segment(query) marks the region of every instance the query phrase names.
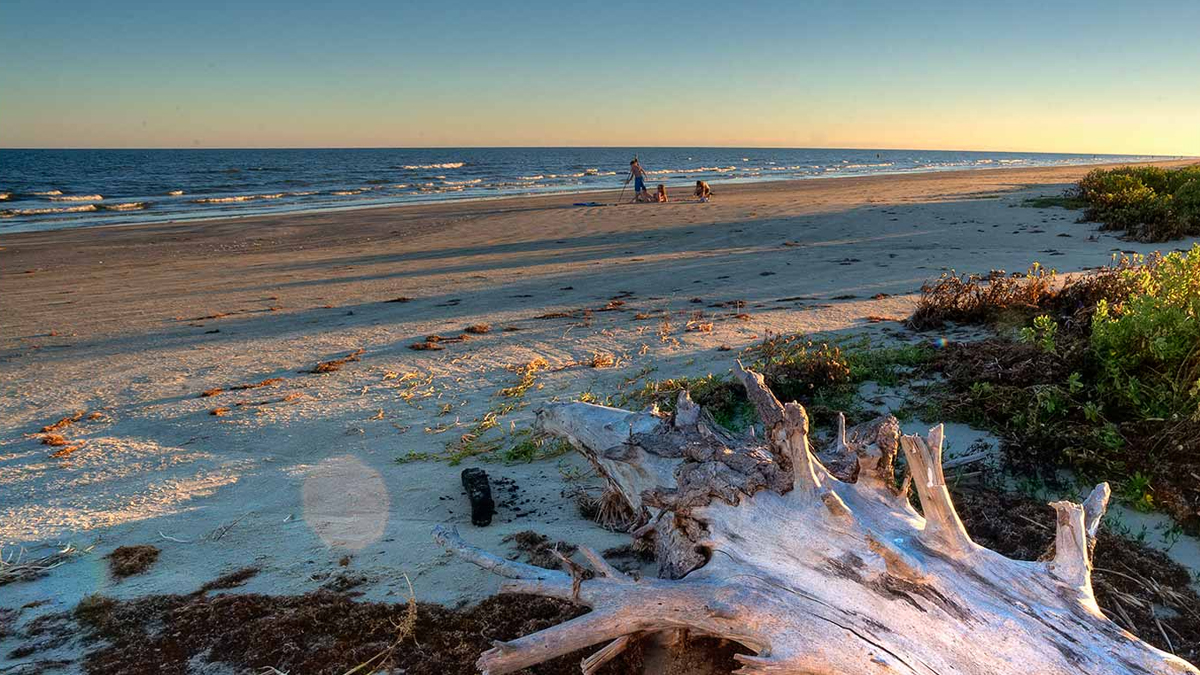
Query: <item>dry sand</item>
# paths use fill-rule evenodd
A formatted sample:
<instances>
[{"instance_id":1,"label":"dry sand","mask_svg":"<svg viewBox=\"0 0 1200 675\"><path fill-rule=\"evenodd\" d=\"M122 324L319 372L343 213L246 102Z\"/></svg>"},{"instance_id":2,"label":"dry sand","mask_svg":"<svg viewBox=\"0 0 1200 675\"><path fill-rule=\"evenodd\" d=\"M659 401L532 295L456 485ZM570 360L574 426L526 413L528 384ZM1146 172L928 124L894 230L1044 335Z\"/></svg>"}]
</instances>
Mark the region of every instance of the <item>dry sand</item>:
<instances>
[{"instance_id":1,"label":"dry sand","mask_svg":"<svg viewBox=\"0 0 1200 675\"><path fill-rule=\"evenodd\" d=\"M10 235L0 241L0 537L5 553L62 542L95 547L38 581L0 586L0 607L45 600L44 611L62 610L93 591L119 596L189 591L225 572L251 564L263 570L244 590L292 594L315 589L348 554L369 599L406 598L408 574L421 601L464 603L495 591L496 579L441 552L428 535L434 523L456 523L472 543L503 552L502 537L525 529L602 549L627 540L581 518L568 494L582 463L572 456L529 464L395 462L408 453L440 453L497 405L519 401L522 407L498 417L499 432L527 429L539 403L619 392L633 378L725 373L741 349L772 333L904 335L896 321L910 314L920 283L945 271L1024 270L1033 259L1066 272L1104 264L1118 250L1148 252L1157 247L1131 243L1076 222L1077 212L1021 206L1031 196L1057 194L1087 167L907 175L717 187L713 203L572 207L573 201L614 201L615 194L548 197ZM492 526L473 528L458 477L461 468L478 465L507 482ZM153 544L163 550L150 572L115 581L100 557L121 545ZM60 458L28 434L77 411L89 413L61 433L80 448ZM550 365L521 400L499 395L520 378L508 368L538 358ZM468 325L487 323L493 330L435 352L408 349L427 335L457 336ZM361 358L323 375L300 372L361 349ZM956 427L950 447L963 451L979 433ZM586 366L596 353L614 356L614 368ZM1200 549L1185 539L1172 552L1186 560ZM712 332L686 329L697 310ZM227 390L269 378L283 381L258 389ZM616 297L626 304L584 317L579 310L605 308ZM634 316L666 311L669 321ZM552 312L574 312L572 317L537 318Z\"/></svg>"}]
</instances>

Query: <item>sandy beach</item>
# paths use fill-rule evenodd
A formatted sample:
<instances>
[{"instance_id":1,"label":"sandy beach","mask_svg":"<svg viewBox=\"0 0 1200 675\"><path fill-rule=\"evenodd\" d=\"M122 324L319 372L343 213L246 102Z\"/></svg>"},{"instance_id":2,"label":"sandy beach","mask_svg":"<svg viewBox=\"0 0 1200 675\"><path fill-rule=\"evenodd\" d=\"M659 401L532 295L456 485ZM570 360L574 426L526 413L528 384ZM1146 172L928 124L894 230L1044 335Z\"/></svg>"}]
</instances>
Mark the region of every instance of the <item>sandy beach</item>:
<instances>
[{"instance_id":1,"label":"sandy beach","mask_svg":"<svg viewBox=\"0 0 1200 675\"><path fill-rule=\"evenodd\" d=\"M592 394L601 399L654 378L726 373L742 350L771 334L805 333L830 338L865 335L881 341L956 337L909 333L900 322L910 314L922 283L944 272L1024 271L1033 260L1066 273L1104 265L1115 252L1185 248L1191 243L1137 244L1077 221L1078 212L1024 206L1029 197L1058 194L1092 167L953 172L716 186L714 202L697 204L682 185L664 205L574 206L577 202L613 203L616 193L509 199L182 223L32 232L0 237L0 542L5 552L67 543L92 549L37 580L0 589L0 607L45 601L38 611L63 611L97 591L118 598L187 591L227 572L252 565L260 570L243 590L276 594L307 593L347 566L357 575L365 599L404 601L410 579L418 600L456 605L495 593L497 578L444 553L429 536L434 524L454 524L473 545L504 552L504 537L526 530L604 550L628 540L581 517L572 496L587 466L574 454L536 462L507 464L476 457L452 467L445 459L396 460L440 454L491 415L493 437L523 433L540 404ZM483 466L497 483L499 508L492 526L473 527L458 473L467 466ZM120 545L157 545L162 554L150 572L118 582L107 576L102 556ZM74 450L60 455L29 434L82 410L83 416L61 432ZM520 399L501 396L537 358L545 361ZM483 323L489 327L433 350L410 349L433 334L452 339ZM963 450L984 433L956 427L950 447ZM1171 554L1185 560L1200 548L1186 538ZM317 364L349 356L340 368L313 374ZM907 432L937 421L914 420Z\"/></svg>"}]
</instances>

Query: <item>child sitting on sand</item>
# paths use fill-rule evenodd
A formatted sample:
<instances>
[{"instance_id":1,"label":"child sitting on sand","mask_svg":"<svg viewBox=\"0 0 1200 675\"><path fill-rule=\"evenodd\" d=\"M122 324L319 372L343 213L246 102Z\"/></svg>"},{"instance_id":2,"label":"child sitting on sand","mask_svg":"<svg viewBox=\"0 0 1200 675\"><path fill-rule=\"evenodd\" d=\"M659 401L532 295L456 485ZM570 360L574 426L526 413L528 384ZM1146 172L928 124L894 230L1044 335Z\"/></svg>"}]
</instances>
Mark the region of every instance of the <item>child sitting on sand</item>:
<instances>
[{"instance_id":1,"label":"child sitting on sand","mask_svg":"<svg viewBox=\"0 0 1200 675\"><path fill-rule=\"evenodd\" d=\"M668 197L666 192L665 185L659 184L657 188L656 198L658 203L668 203Z\"/></svg>"},{"instance_id":2,"label":"child sitting on sand","mask_svg":"<svg viewBox=\"0 0 1200 675\"><path fill-rule=\"evenodd\" d=\"M706 181L698 180L696 183L694 194L701 202L708 202L712 195L712 191Z\"/></svg>"}]
</instances>

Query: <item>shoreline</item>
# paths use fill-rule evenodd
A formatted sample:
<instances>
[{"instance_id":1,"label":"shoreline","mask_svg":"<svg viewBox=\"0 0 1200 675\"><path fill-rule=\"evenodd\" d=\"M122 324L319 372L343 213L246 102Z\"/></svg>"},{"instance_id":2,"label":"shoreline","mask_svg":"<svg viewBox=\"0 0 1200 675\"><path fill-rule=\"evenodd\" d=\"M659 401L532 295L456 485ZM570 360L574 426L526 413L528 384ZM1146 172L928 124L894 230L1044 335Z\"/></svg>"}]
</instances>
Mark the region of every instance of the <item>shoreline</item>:
<instances>
[{"instance_id":1,"label":"shoreline","mask_svg":"<svg viewBox=\"0 0 1200 675\"><path fill-rule=\"evenodd\" d=\"M84 221L52 227L25 227L0 232L0 237L29 233L65 230L186 224L265 217L349 212L363 210L388 209L468 203L547 198L602 196L622 191L617 187L598 189L563 189L532 193L421 200L376 204L367 203L308 207L301 205L294 209L271 210L241 215L225 213L190 217L171 217L92 225ZM1000 171L1032 171L1085 168L1089 169L1131 165L1157 165L1172 166L1181 163L1194 163L1200 159L1193 157L1177 157L1131 162L1087 162L1050 166L1024 166L964 168L932 168L874 172L860 175L822 175L799 178L785 177L736 178L726 182L716 182L724 190L740 187L780 183L804 183L812 181L857 179L934 174ZM668 189L683 190L690 195L690 184L686 189L682 184L672 188L668 183ZM38 225L36 221L27 225Z\"/></svg>"},{"instance_id":2,"label":"shoreline","mask_svg":"<svg viewBox=\"0 0 1200 675\"><path fill-rule=\"evenodd\" d=\"M842 180L801 180L718 186L716 200L704 205L688 199L667 203L574 207L580 195L557 195L396 206L333 212L284 214L190 222L102 226L15 233L0 237L0 282L7 288L0 301L0 355L47 341L39 327L65 325L81 340L128 333L173 333L173 317L188 315L165 308L180 301L195 308L194 315L275 309L285 315L300 307L320 307L340 293L340 304L384 295L445 295L445 285L477 288L479 282L437 267L436 262L484 260L483 268L498 267L507 282L522 277L505 262L527 253L543 267L541 252L574 249L578 243L614 249L623 237L641 238L644 228L661 231L662 265L690 248L687 226L725 223L785 234L791 228L825 227L830 216L875 242L904 234L878 212L879 204L941 204L966 199L1005 199L1020 191L1069 184L1094 166L1045 169L994 169L846 178ZM1054 238L1038 248L980 249L974 272L993 268L1024 269L1040 249L1052 249L1066 241ZM723 246L738 250L754 244L719 228L704 236L717 256ZM330 274L340 259L361 270L357 275ZM394 292L391 281L413 275L418 286ZM387 270L393 263L415 269L397 277ZM941 226L923 230L925 239L952 231ZM145 297L145 287L154 287L167 297ZM1153 248L1122 242L1119 248L1139 251ZM909 277L907 290L914 290L924 273ZM895 285L875 283L889 293ZM447 238L465 245L448 246Z\"/></svg>"}]
</instances>

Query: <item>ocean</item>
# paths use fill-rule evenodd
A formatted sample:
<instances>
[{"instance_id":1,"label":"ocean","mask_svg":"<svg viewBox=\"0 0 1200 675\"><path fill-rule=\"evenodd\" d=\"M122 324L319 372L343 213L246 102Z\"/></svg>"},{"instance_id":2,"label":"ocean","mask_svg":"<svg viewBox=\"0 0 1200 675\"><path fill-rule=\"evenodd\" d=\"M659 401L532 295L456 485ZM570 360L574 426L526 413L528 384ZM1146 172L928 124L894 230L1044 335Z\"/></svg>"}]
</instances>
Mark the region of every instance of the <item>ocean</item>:
<instances>
[{"instance_id":1,"label":"ocean","mask_svg":"<svg viewBox=\"0 0 1200 675\"><path fill-rule=\"evenodd\" d=\"M439 148L435 149L289 149L43 150L0 149L0 233L109 224L173 221L454 200L619 189L630 159L637 154L650 175L648 184L684 188L701 179L713 184L1009 167L1032 167L1150 160L1156 156L895 150L702 148Z\"/></svg>"}]
</instances>

